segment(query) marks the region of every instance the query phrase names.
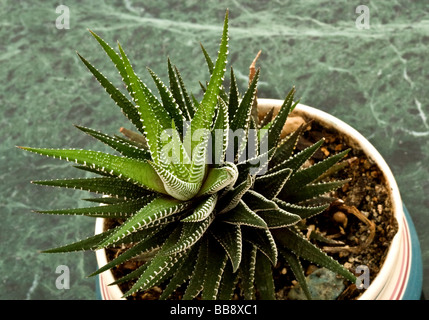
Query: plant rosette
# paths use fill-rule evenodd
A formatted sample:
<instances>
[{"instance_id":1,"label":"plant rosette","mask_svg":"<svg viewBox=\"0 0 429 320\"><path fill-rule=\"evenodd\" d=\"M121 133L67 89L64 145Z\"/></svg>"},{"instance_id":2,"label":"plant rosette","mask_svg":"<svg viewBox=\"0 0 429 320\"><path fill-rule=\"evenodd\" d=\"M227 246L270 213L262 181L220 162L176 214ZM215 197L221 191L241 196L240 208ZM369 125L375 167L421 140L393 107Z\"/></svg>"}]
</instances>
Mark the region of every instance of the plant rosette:
<instances>
[{"instance_id":1,"label":"plant rosette","mask_svg":"<svg viewBox=\"0 0 429 320\"><path fill-rule=\"evenodd\" d=\"M324 127L340 134L349 145L359 150L379 168L383 175L391 202L392 215L397 223L397 230L384 256L381 267L374 279L370 281L369 285L362 288L357 300L416 300L420 299L422 287L422 263L420 247L416 231L409 213L403 203L397 183L387 163L373 145L361 134L349 125L335 117L321 110L301 104L298 104L290 116L292 123L295 116L302 119L315 121ZM109 285L116 280L110 269L98 275L97 282L97 298L105 300L123 300L123 293L118 285ZM258 99L258 108L261 114L266 114L272 108L277 111L284 101L275 99ZM109 262L104 248L96 251L97 265L101 267ZM95 226L95 235L103 232L105 225L105 218L97 218ZM363 275L361 286L365 285Z\"/></svg>"}]
</instances>

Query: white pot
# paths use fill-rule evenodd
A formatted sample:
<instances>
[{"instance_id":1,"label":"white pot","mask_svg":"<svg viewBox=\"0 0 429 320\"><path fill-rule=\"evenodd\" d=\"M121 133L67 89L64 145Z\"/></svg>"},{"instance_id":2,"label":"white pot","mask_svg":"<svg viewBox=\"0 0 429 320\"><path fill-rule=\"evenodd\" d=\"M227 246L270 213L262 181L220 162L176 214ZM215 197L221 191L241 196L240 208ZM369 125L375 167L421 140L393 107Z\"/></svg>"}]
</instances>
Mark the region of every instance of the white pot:
<instances>
[{"instance_id":1,"label":"white pot","mask_svg":"<svg viewBox=\"0 0 429 320\"><path fill-rule=\"evenodd\" d=\"M305 105L299 104L292 113L297 114L302 114L315 120L325 126L329 127L350 138L348 142L351 147L361 149L367 156L375 162L383 173L390 190L394 215L398 223L398 231L393 239L384 262L378 274L367 289L361 289L365 290L358 299L363 300L416 300L420 298L422 283L422 266L420 248L414 227L408 213L403 205L398 187L394 177L389 167L383 158L370 142L352 127L333 116L320 110ZM108 270L99 275L99 281L100 295L102 299L111 300L121 299L122 293L117 285L108 286L114 279L112 273ZM258 99L258 107L269 111L272 107L280 108L284 101L275 99ZM96 254L98 265L103 267L107 262L105 250L98 250ZM97 218L95 234L102 232L104 219Z\"/></svg>"},{"instance_id":2,"label":"white pot","mask_svg":"<svg viewBox=\"0 0 429 320\"><path fill-rule=\"evenodd\" d=\"M122 290L120 289L118 285L109 285L116 280L113 275L110 269L97 275L97 298L104 300L125 300L125 298L122 298L123 294ZM107 264L108 262L105 248L95 251L96 256L97 264L99 268ZM95 234L99 234L106 230L104 230L105 218L96 218L95 229Z\"/></svg>"}]
</instances>

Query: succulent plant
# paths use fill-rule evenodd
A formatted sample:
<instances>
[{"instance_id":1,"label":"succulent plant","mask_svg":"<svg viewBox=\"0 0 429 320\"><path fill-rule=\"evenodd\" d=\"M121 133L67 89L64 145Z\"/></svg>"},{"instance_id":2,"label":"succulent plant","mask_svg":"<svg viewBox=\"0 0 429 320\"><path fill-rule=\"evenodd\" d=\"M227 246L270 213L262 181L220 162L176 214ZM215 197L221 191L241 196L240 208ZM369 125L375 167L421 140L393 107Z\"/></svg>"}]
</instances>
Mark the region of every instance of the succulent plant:
<instances>
[{"instance_id":1,"label":"succulent plant","mask_svg":"<svg viewBox=\"0 0 429 320\"><path fill-rule=\"evenodd\" d=\"M19 147L30 152L77 163L76 167L98 174L94 177L37 181L32 182L41 185L80 189L105 195L88 199L98 205L84 208L38 211L43 214L74 215L109 218L117 221L115 226L101 233L78 242L43 251L53 253L127 246L123 253L91 275L95 275L139 256L147 256L147 263L115 282L135 281L125 297L160 284L164 287L160 299L166 299L181 286L183 291L182 299L230 299L237 287L245 299L276 299L272 269L280 260L289 266L310 299L310 293L305 282L301 259L323 266L354 282L355 276L309 241L301 231L306 219L322 212L329 206L330 199L322 197L328 192L336 189L345 182L333 180L322 182L323 175L346 155L347 151L339 153L309 166L307 161L322 144L322 140L296 153L295 147L304 130L303 126L282 140L280 134L288 116L298 102L294 102L294 87L287 95L276 117L268 116L260 122L251 115L255 104L259 69L244 92L240 95L232 67L229 91L224 88L228 49L228 11L225 17L219 52L215 63L201 45L210 73L210 80L202 85L203 91L201 102L187 91L178 69L168 60L168 86L149 68L149 73L159 92L159 96L154 95L145 83L138 77L120 44L118 53L96 34L92 34L113 62L120 74L130 97L124 94L83 57L79 57L139 132L127 132L126 136L109 135L89 128L77 126L82 131L110 146L118 155L86 150Z\"/></svg>"}]
</instances>

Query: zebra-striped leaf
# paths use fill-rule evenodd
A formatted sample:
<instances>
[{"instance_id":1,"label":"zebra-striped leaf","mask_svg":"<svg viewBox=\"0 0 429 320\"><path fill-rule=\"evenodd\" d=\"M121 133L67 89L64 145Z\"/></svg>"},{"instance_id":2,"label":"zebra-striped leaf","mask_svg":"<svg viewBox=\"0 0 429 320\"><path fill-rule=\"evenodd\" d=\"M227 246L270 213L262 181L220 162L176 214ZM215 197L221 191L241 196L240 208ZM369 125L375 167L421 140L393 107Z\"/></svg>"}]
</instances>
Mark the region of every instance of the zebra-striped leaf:
<instances>
[{"instance_id":1,"label":"zebra-striped leaf","mask_svg":"<svg viewBox=\"0 0 429 320\"><path fill-rule=\"evenodd\" d=\"M259 250L256 257L255 276L255 286L257 290L258 294L258 298L262 300L275 300L275 288L272 271L272 267L270 262L268 258L263 254Z\"/></svg>"},{"instance_id":2,"label":"zebra-striped leaf","mask_svg":"<svg viewBox=\"0 0 429 320\"><path fill-rule=\"evenodd\" d=\"M190 300L196 297L203 289L204 285L204 281L207 267L208 249L208 237L204 236L199 243L199 247L198 256L196 260L193 272L191 278L184 294L181 300Z\"/></svg>"},{"instance_id":3,"label":"zebra-striped leaf","mask_svg":"<svg viewBox=\"0 0 429 320\"><path fill-rule=\"evenodd\" d=\"M170 116L174 121L178 130L179 135L182 137L183 129L183 124L185 119L181 110L179 106L173 96L173 95L169 89L161 80L152 70L148 69L151 76L157 88L161 98L162 103L165 109L166 109Z\"/></svg>"},{"instance_id":4,"label":"zebra-striped leaf","mask_svg":"<svg viewBox=\"0 0 429 320\"><path fill-rule=\"evenodd\" d=\"M341 159L347 155L350 150L349 149L329 157L307 168L298 171L291 176L285 184L281 192L282 195L287 195L288 193L292 193L303 187L317 178Z\"/></svg>"},{"instance_id":5,"label":"zebra-striped leaf","mask_svg":"<svg viewBox=\"0 0 429 320\"><path fill-rule=\"evenodd\" d=\"M279 245L289 249L299 257L326 268L336 273L353 282L355 282L356 278L351 272L346 269L337 261L323 252L322 250L318 248L303 237L299 235L286 227L281 229L276 229L272 230L273 234Z\"/></svg>"},{"instance_id":6,"label":"zebra-striped leaf","mask_svg":"<svg viewBox=\"0 0 429 320\"><path fill-rule=\"evenodd\" d=\"M225 251L216 242L211 239L211 242L209 243L210 249L208 252L207 263L206 275L204 281L204 287L202 293L202 300L216 300L223 272L225 268L227 261L227 256Z\"/></svg>"},{"instance_id":7,"label":"zebra-striped leaf","mask_svg":"<svg viewBox=\"0 0 429 320\"><path fill-rule=\"evenodd\" d=\"M179 269L178 268L163 291L159 299L160 300L164 300L168 298L176 289L184 283L191 278L192 273L194 269L195 262L197 258L198 246L193 246L191 250L187 254L185 260Z\"/></svg>"},{"instance_id":8,"label":"zebra-striped leaf","mask_svg":"<svg viewBox=\"0 0 429 320\"><path fill-rule=\"evenodd\" d=\"M255 287L254 287L256 263L257 247L247 242L243 243L243 252L242 263L240 264L239 273L240 274L242 295L243 295L245 300L255 300Z\"/></svg>"},{"instance_id":9,"label":"zebra-striped leaf","mask_svg":"<svg viewBox=\"0 0 429 320\"><path fill-rule=\"evenodd\" d=\"M89 207L68 209L52 210L41 210L35 211L42 214L65 215L82 215L90 217L116 218L120 219L127 218L131 216L143 207L148 203L153 200L155 196L150 195L139 199L126 201L120 203L102 206Z\"/></svg>"},{"instance_id":10,"label":"zebra-striped leaf","mask_svg":"<svg viewBox=\"0 0 429 320\"><path fill-rule=\"evenodd\" d=\"M308 300L311 300L312 298L309 287L308 286L303 268L297 256L292 252L284 248L279 248L279 252L284 258L291 269L298 282L300 286L303 290Z\"/></svg>"},{"instance_id":11,"label":"zebra-striped leaf","mask_svg":"<svg viewBox=\"0 0 429 320\"><path fill-rule=\"evenodd\" d=\"M258 248L261 252L265 254L274 266L276 265L278 256L277 247L276 243L272 235L270 230L266 229L259 229L255 228L243 227L242 232L243 230L243 237L246 241L251 243Z\"/></svg>"},{"instance_id":12,"label":"zebra-striped leaf","mask_svg":"<svg viewBox=\"0 0 429 320\"><path fill-rule=\"evenodd\" d=\"M218 197L218 193L216 193L209 196L205 199L201 201L195 209L192 214L181 220L184 222L197 222L202 221L209 217L209 216L213 211L216 205Z\"/></svg>"},{"instance_id":13,"label":"zebra-striped leaf","mask_svg":"<svg viewBox=\"0 0 429 320\"><path fill-rule=\"evenodd\" d=\"M248 206L252 211L257 212L262 210L266 210L277 209L278 205L273 201L266 198L264 196L257 192L253 190L248 190L242 199Z\"/></svg>"},{"instance_id":14,"label":"zebra-striped leaf","mask_svg":"<svg viewBox=\"0 0 429 320\"><path fill-rule=\"evenodd\" d=\"M218 206L218 210L220 214L227 212L231 210L236 207L236 206L242 198L245 193L252 187L254 180L254 178L250 175L249 175L246 180L234 188L225 192L222 196L220 200L221 204Z\"/></svg>"},{"instance_id":15,"label":"zebra-striped leaf","mask_svg":"<svg viewBox=\"0 0 429 320\"><path fill-rule=\"evenodd\" d=\"M221 42L217 59L207 88L199 107L196 111L194 116L191 121L191 126L186 136L188 136L188 141L191 141L191 153L197 145L201 142L203 138L197 139L191 139L192 135L200 129L210 130L210 127L215 114L219 93L222 86L228 54L228 11L225 17Z\"/></svg>"},{"instance_id":16,"label":"zebra-striped leaf","mask_svg":"<svg viewBox=\"0 0 429 320\"><path fill-rule=\"evenodd\" d=\"M241 229L239 225L235 225L226 223L215 223L211 228L211 233L215 239L219 242L226 252L231 262L233 273L237 271L241 261L242 253L242 238Z\"/></svg>"},{"instance_id":17,"label":"zebra-striped leaf","mask_svg":"<svg viewBox=\"0 0 429 320\"><path fill-rule=\"evenodd\" d=\"M117 138L118 137L111 136L95 130L81 126L76 126L77 128L91 136L97 139L119 152L124 156L125 156L141 160L150 160L151 156L148 150L140 148L133 144L126 142L126 140Z\"/></svg>"},{"instance_id":18,"label":"zebra-striped leaf","mask_svg":"<svg viewBox=\"0 0 429 320\"><path fill-rule=\"evenodd\" d=\"M182 232L180 237L174 245L169 250L164 253L167 255L174 254L188 249L196 243L203 236L205 232L209 227L213 220L214 216L212 213L211 215L205 219L201 221L195 222L188 222L183 224L182 228Z\"/></svg>"},{"instance_id":19,"label":"zebra-striped leaf","mask_svg":"<svg viewBox=\"0 0 429 320\"><path fill-rule=\"evenodd\" d=\"M197 194L200 189L202 182L193 183L181 180L175 175L168 170L157 164L153 162L148 162L154 169L163 183L163 185L167 193L174 198L185 201L191 199Z\"/></svg>"},{"instance_id":20,"label":"zebra-striped leaf","mask_svg":"<svg viewBox=\"0 0 429 320\"><path fill-rule=\"evenodd\" d=\"M86 66L91 72L94 76L105 89L106 91L119 107L124 114L139 131L143 133L144 132L140 116L138 112L133 103L129 101L127 97L109 81L94 67L85 59L80 55L78 54L80 58ZM115 52L108 49L109 54L113 59L115 63L120 70L122 70L122 62ZM100 38L93 33L97 40L102 41ZM103 42L103 47L108 45Z\"/></svg>"},{"instance_id":21,"label":"zebra-striped leaf","mask_svg":"<svg viewBox=\"0 0 429 320\"><path fill-rule=\"evenodd\" d=\"M257 192L261 194L268 199L272 199L276 197L282 189L285 184L293 172L292 169L287 168L271 173L257 177L255 181L254 187Z\"/></svg>"},{"instance_id":22,"label":"zebra-striped leaf","mask_svg":"<svg viewBox=\"0 0 429 320\"><path fill-rule=\"evenodd\" d=\"M213 194L217 192L222 189L232 187L236 181L238 176L238 172L237 168L234 164L230 163L225 163L225 166L218 168L212 168L208 170L208 173L197 195L198 196Z\"/></svg>"},{"instance_id":23,"label":"zebra-striped leaf","mask_svg":"<svg viewBox=\"0 0 429 320\"><path fill-rule=\"evenodd\" d=\"M159 196L133 215L132 217L128 218L120 228L106 240L98 246L101 248L107 246L120 240L126 236L136 231L144 228L152 223L182 211L188 208L191 203L181 201L164 196Z\"/></svg>"},{"instance_id":24,"label":"zebra-striped leaf","mask_svg":"<svg viewBox=\"0 0 429 320\"><path fill-rule=\"evenodd\" d=\"M300 219L305 219L309 218L326 210L329 206L329 204L326 204L318 206L303 206L295 204L291 204L279 199L274 199L274 202L279 205L278 206L287 211L294 214L298 215L302 218Z\"/></svg>"},{"instance_id":25,"label":"zebra-striped leaf","mask_svg":"<svg viewBox=\"0 0 429 320\"><path fill-rule=\"evenodd\" d=\"M85 178L63 179L36 181L32 181L33 184L56 187L68 188L84 190L95 193L117 197L126 197L131 199L140 197L144 195L150 194L150 192L143 188L130 182L124 180L111 177L96 177L94 178Z\"/></svg>"},{"instance_id":26,"label":"zebra-striped leaf","mask_svg":"<svg viewBox=\"0 0 429 320\"><path fill-rule=\"evenodd\" d=\"M218 219L221 221L232 224L237 225L251 226L257 228L263 228L263 229L267 228L266 222L255 213L241 200L240 200L236 207L227 213L219 216Z\"/></svg>"},{"instance_id":27,"label":"zebra-striped leaf","mask_svg":"<svg viewBox=\"0 0 429 320\"><path fill-rule=\"evenodd\" d=\"M163 246L160 249L153 259L148 262L148 265L144 272L135 283L130 290L125 293L124 298L132 294L137 291L143 291L150 288L155 285L159 284L164 279L183 263L185 255L181 253L173 255L165 255L165 250L168 250L178 239L180 235L180 228L176 228L170 235Z\"/></svg>"},{"instance_id":28,"label":"zebra-striped leaf","mask_svg":"<svg viewBox=\"0 0 429 320\"><path fill-rule=\"evenodd\" d=\"M67 149L49 149L37 148L19 147L22 149L50 157L62 159L89 167L101 172L105 172L123 179L131 181L147 189L156 191L162 193L166 193L162 182L155 171L150 164L145 161L138 160L124 157L116 156L101 152L85 150Z\"/></svg>"}]
</instances>

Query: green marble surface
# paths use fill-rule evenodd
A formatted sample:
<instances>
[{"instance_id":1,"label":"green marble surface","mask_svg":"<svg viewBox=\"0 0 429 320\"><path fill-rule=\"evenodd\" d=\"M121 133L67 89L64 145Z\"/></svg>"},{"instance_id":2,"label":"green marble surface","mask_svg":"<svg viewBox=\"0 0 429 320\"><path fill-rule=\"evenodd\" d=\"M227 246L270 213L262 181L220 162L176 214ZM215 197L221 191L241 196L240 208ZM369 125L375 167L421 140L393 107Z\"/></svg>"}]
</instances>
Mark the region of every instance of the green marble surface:
<instances>
[{"instance_id":1,"label":"green marble surface","mask_svg":"<svg viewBox=\"0 0 429 320\"><path fill-rule=\"evenodd\" d=\"M107 58L86 29L93 29L112 45L119 39L142 78L147 79L146 65L166 80L166 61L168 55L178 67L190 91L199 94L199 81L205 81L208 75L199 46L201 41L212 56L216 54L225 8L230 9L230 63L234 65L241 87L246 85L249 64L258 51L263 50L259 63L261 68L260 97L283 98L291 86L295 85L302 103L325 110L346 121L366 136L380 151L396 176L405 203L415 223L421 244L424 264L424 293L429 297L429 202L427 198L429 191L429 94L427 90L429 82L429 4L425 1L281 1L223 1L172 0L164 1L62 1L69 9L70 29L58 29L56 25L58 1L36 1L0 0L0 169L0 242L0 299L95 299L95 280L85 277L97 267L93 253L76 253L64 255L39 254L39 250L71 242L93 234L94 224L90 218L46 216L33 213L31 209L62 208L85 204L82 200L87 194L75 191L46 188L29 184L30 180L83 176L67 163L36 156L17 149L16 145L48 147L71 147L104 150L104 146L82 134L72 124L79 124L114 133L128 122L79 60L76 50L119 84L120 80ZM70 273L70 290L56 289L56 268L60 265L68 266ZM358 29L354 21L359 17L355 10L358 5L367 5L370 11L370 29Z\"/></svg>"}]
</instances>

